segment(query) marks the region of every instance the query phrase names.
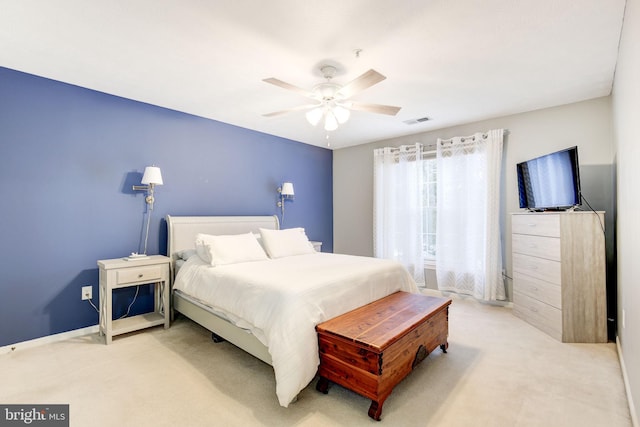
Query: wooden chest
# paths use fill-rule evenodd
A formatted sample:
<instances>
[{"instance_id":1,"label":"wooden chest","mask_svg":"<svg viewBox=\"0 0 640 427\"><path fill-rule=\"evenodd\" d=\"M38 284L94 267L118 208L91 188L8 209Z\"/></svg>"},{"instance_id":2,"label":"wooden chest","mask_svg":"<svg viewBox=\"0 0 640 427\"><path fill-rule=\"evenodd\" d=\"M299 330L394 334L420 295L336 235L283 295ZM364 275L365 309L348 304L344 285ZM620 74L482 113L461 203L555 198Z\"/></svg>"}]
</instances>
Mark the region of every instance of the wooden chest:
<instances>
[{"instance_id":1,"label":"wooden chest","mask_svg":"<svg viewBox=\"0 0 640 427\"><path fill-rule=\"evenodd\" d=\"M316 389L327 394L329 381L334 382L372 400L368 415L376 420L380 420L383 403L392 391L393 387L409 374L416 365L438 346L445 352L448 346L448 310L451 300L446 298L433 297L403 292L398 292L322 323L316 327L318 335L320 356L319 379Z\"/></svg>"}]
</instances>

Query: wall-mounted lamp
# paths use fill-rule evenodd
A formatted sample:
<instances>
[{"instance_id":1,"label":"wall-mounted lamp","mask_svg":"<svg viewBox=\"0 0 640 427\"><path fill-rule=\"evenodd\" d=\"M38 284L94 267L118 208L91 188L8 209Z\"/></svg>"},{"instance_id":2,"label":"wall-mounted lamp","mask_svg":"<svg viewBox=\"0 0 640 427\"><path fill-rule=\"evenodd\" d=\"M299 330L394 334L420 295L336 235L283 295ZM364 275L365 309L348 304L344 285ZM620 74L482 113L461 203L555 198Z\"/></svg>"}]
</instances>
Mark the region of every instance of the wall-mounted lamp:
<instances>
[{"instance_id":1,"label":"wall-mounted lamp","mask_svg":"<svg viewBox=\"0 0 640 427\"><path fill-rule=\"evenodd\" d=\"M285 199L294 200L294 188L292 182L284 182L277 190L280 195L280 201L277 202L277 206L281 208L281 215L282 217L281 222L284 223L284 215L285 207L284 203Z\"/></svg>"},{"instance_id":2,"label":"wall-mounted lamp","mask_svg":"<svg viewBox=\"0 0 640 427\"><path fill-rule=\"evenodd\" d=\"M148 195L146 196L145 201L150 205L150 209L153 209L154 197L154 189L155 185L163 185L163 182L160 168L155 166L149 166L151 167L146 167L142 178L141 183L146 185L133 185L133 190L140 191L148 191Z\"/></svg>"},{"instance_id":3,"label":"wall-mounted lamp","mask_svg":"<svg viewBox=\"0 0 640 427\"><path fill-rule=\"evenodd\" d=\"M138 191L148 191L145 200L148 205L146 227L144 245L144 251L142 254L132 253L130 258L135 258L146 257L147 251L147 245L151 216L154 204L154 187L157 185L163 185L163 181L160 168L155 166L146 167L141 182L144 185L133 185L133 190Z\"/></svg>"}]
</instances>

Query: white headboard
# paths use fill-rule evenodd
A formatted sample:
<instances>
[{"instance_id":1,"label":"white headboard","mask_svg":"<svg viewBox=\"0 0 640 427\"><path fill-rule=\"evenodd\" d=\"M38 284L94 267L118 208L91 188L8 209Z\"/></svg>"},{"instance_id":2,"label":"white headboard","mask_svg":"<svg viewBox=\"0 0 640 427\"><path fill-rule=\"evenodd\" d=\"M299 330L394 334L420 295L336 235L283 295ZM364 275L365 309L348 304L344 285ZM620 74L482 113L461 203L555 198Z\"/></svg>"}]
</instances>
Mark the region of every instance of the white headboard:
<instances>
[{"instance_id":1,"label":"white headboard","mask_svg":"<svg viewBox=\"0 0 640 427\"><path fill-rule=\"evenodd\" d=\"M259 233L259 228L274 229L279 229L278 216L176 216L167 215L166 219L168 231L167 254L174 262L176 259L176 253L185 249L195 249L195 240L198 233L217 235L241 234L251 232Z\"/></svg>"}]
</instances>

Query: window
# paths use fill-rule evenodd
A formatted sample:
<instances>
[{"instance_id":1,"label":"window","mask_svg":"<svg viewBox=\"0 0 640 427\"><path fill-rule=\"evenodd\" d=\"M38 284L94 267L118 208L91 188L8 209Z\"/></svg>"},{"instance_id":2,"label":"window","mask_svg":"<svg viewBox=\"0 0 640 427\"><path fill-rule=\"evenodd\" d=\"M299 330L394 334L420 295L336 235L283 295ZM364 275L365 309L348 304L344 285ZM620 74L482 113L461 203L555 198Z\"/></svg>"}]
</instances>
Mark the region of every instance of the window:
<instances>
[{"instance_id":1,"label":"window","mask_svg":"<svg viewBox=\"0 0 640 427\"><path fill-rule=\"evenodd\" d=\"M428 158L423 163L423 178L424 182L423 189L423 252L425 264L435 264L436 256L436 226L437 204L437 162L436 158Z\"/></svg>"}]
</instances>

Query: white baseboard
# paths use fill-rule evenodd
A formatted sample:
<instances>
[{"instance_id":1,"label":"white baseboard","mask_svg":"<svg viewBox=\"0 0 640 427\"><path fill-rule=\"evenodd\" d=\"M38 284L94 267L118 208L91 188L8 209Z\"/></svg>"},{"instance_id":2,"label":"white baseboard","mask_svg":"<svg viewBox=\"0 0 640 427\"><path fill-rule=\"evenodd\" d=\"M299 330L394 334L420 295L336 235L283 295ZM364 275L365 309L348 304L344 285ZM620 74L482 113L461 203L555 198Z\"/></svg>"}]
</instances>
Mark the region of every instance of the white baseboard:
<instances>
[{"instance_id":1,"label":"white baseboard","mask_svg":"<svg viewBox=\"0 0 640 427\"><path fill-rule=\"evenodd\" d=\"M62 341L77 337L99 332L99 328L98 324L93 326L87 327L44 337L0 347L0 355L23 349L31 348L55 342Z\"/></svg>"},{"instance_id":2,"label":"white baseboard","mask_svg":"<svg viewBox=\"0 0 640 427\"><path fill-rule=\"evenodd\" d=\"M624 382L626 392L627 396L630 413L632 424L635 427L640 427L637 414L635 411L635 407L627 374L623 354L618 337L616 337L616 344Z\"/></svg>"}]
</instances>

